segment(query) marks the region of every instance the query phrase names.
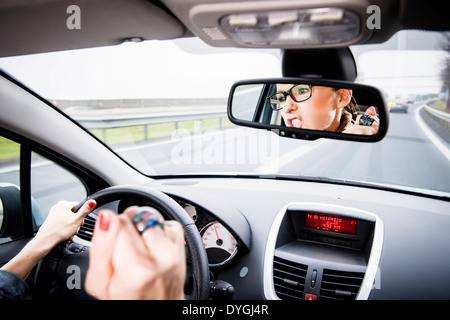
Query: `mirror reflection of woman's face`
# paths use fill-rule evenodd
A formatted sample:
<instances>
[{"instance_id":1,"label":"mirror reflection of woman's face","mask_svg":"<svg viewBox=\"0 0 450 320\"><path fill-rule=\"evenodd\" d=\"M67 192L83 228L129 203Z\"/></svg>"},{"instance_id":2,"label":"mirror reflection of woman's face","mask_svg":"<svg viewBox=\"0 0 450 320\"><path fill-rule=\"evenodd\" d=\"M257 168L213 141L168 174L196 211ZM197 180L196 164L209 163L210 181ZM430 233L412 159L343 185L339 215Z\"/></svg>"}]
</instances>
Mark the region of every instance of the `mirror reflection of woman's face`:
<instances>
[{"instance_id":1,"label":"mirror reflection of woman's face","mask_svg":"<svg viewBox=\"0 0 450 320\"><path fill-rule=\"evenodd\" d=\"M348 103L342 101L342 94L350 94L351 99L351 90L343 89L336 90L330 87L312 86L312 96L307 100L300 102L296 102L288 95L280 111L286 126L291 127L307 129L335 131L339 126L342 110ZM293 84L277 84L277 92L286 91L293 87Z\"/></svg>"}]
</instances>

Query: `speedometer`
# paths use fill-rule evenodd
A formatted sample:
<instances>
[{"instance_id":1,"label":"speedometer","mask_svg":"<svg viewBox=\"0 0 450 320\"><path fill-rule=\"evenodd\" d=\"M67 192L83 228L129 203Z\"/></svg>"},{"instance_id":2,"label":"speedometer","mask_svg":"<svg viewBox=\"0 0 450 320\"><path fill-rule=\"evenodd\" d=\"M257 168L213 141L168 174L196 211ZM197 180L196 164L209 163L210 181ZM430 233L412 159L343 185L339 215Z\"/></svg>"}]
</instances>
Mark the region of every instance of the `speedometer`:
<instances>
[{"instance_id":1,"label":"speedometer","mask_svg":"<svg viewBox=\"0 0 450 320\"><path fill-rule=\"evenodd\" d=\"M209 263L212 267L216 266L221 266L232 259L236 255L238 248L237 242L235 238L221 223L217 222L212 222L204 227L201 232L203 243L205 247L208 258Z\"/></svg>"}]
</instances>

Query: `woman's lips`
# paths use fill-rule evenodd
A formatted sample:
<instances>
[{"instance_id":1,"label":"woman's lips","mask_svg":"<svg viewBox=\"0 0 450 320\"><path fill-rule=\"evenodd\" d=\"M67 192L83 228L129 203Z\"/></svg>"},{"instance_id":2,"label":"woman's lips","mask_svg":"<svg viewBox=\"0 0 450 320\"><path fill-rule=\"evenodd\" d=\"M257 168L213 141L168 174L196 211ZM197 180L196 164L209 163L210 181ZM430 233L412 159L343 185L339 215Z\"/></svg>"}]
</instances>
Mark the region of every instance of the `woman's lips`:
<instances>
[{"instance_id":1,"label":"woman's lips","mask_svg":"<svg viewBox=\"0 0 450 320\"><path fill-rule=\"evenodd\" d=\"M302 122L301 120L297 118L293 118L291 119L287 119L287 123L288 127L290 127L301 128L303 124L303 120Z\"/></svg>"}]
</instances>

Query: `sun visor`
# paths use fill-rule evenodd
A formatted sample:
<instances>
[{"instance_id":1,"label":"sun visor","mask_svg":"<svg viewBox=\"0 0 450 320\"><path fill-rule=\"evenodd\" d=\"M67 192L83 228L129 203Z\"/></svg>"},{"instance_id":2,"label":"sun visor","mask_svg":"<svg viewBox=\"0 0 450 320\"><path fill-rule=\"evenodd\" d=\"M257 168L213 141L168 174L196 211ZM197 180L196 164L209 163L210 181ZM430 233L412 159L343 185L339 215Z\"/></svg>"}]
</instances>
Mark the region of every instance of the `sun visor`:
<instances>
[{"instance_id":1,"label":"sun visor","mask_svg":"<svg viewBox=\"0 0 450 320\"><path fill-rule=\"evenodd\" d=\"M185 34L185 27L174 17L161 8L148 1L136 0L75 0L70 2L64 1L39 1L15 0L0 4L0 41L2 45L0 49L0 56L9 56L65 50L114 45L127 41L139 41L155 39L161 40L179 37Z\"/></svg>"}]
</instances>

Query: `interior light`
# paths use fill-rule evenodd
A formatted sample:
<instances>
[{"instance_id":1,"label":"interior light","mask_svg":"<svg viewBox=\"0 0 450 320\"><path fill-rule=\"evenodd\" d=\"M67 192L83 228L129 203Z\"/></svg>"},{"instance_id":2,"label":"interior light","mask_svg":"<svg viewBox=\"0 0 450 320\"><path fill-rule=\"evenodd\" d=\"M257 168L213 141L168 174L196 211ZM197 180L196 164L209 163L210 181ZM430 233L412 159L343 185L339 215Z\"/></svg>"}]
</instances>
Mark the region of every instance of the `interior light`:
<instances>
[{"instance_id":1,"label":"interior light","mask_svg":"<svg viewBox=\"0 0 450 320\"><path fill-rule=\"evenodd\" d=\"M324 8L322 9L317 9L313 12L311 13L310 20L313 22L329 22L334 21L338 22L342 20L343 18L344 10L339 8Z\"/></svg>"},{"instance_id":2,"label":"interior light","mask_svg":"<svg viewBox=\"0 0 450 320\"><path fill-rule=\"evenodd\" d=\"M274 12L268 14L268 23L270 27L273 27L287 23L292 23L297 22L298 18L298 14L295 12Z\"/></svg>"},{"instance_id":3,"label":"interior light","mask_svg":"<svg viewBox=\"0 0 450 320\"><path fill-rule=\"evenodd\" d=\"M271 11L267 12L234 14L223 17L220 22L225 31L236 41L247 46L262 47L299 47L313 45L331 45L346 44L357 38L360 33L360 17L353 11L341 8L315 8L313 9L306 9L283 11Z\"/></svg>"},{"instance_id":4,"label":"interior light","mask_svg":"<svg viewBox=\"0 0 450 320\"><path fill-rule=\"evenodd\" d=\"M257 16L254 14L243 14L241 15L236 15L230 16L228 22L230 26L256 26L257 22Z\"/></svg>"}]
</instances>

